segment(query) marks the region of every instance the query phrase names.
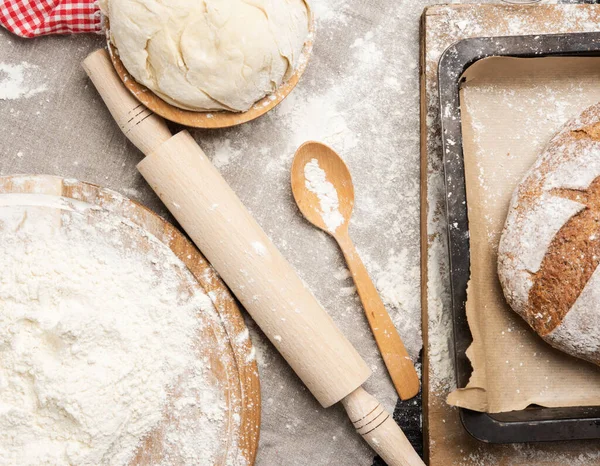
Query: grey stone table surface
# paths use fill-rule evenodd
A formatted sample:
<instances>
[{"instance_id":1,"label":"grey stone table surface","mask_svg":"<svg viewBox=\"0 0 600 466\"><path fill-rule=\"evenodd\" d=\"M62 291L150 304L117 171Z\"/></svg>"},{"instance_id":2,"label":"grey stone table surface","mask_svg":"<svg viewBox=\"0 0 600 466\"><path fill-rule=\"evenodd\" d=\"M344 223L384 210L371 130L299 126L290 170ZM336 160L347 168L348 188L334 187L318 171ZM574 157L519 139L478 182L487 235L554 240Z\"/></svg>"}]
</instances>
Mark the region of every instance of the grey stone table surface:
<instances>
[{"instance_id":1,"label":"grey stone table surface","mask_svg":"<svg viewBox=\"0 0 600 466\"><path fill-rule=\"evenodd\" d=\"M350 232L412 356L416 359L421 349L419 285L419 17L429 0L314 0L313 5L318 24L312 59L298 86L279 107L257 120L232 129L191 132L209 157L373 369L373 375L365 386L392 411L398 401L381 361L341 255L332 239L304 221L293 203L289 182L289 170L295 149L306 140L315 139L330 144L347 161L355 182L356 204ZM55 36L23 41L0 28L0 174L5 175L23 173L49 174L84 180L111 188L144 204L166 218L171 216L134 168L142 156L121 134L79 64L87 54L105 45L102 35ZM339 405L324 411L256 328L249 322L258 357L263 399L263 421L257 465L370 465L374 455L353 431Z\"/></svg>"}]
</instances>

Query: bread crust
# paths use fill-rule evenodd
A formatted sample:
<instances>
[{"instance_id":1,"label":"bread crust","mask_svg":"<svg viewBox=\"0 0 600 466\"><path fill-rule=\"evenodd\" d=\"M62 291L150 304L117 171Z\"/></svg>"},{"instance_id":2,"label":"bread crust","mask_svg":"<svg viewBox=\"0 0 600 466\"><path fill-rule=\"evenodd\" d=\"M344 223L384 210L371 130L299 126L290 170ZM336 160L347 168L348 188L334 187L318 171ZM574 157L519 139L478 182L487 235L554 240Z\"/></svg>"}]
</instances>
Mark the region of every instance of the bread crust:
<instances>
[{"instance_id":1,"label":"bread crust","mask_svg":"<svg viewBox=\"0 0 600 466\"><path fill-rule=\"evenodd\" d=\"M550 142L514 192L498 249L498 273L505 296L510 306L543 338L553 346L574 356L600 364L600 237L600 103L587 109L578 117L568 122Z\"/></svg>"}]
</instances>

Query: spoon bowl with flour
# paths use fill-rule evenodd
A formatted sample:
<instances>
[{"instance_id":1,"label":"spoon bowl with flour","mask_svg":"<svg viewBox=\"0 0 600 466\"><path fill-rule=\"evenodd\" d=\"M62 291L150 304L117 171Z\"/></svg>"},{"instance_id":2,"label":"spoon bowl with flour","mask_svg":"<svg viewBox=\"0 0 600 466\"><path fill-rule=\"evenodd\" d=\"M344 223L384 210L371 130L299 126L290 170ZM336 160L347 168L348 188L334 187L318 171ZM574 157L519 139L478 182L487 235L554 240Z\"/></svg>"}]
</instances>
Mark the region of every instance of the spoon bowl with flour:
<instances>
[{"instance_id":1,"label":"spoon bowl with flour","mask_svg":"<svg viewBox=\"0 0 600 466\"><path fill-rule=\"evenodd\" d=\"M291 171L291 181L293 194L300 211L309 222L333 236L341 248L353 278L370 326L381 354L400 399L410 399L419 393L420 382L414 366L394 325L372 281L349 236L349 221L351 217L354 203L354 190L350 172L346 164L333 149L319 142L310 141L303 144L296 152Z\"/></svg>"},{"instance_id":2,"label":"spoon bowl with flour","mask_svg":"<svg viewBox=\"0 0 600 466\"><path fill-rule=\"evenodd\" d=\"M309 222L334 236L339 232L347 232L354 203L354 190L351 175L346 164L329 146L316 142L307 142L300 147L296 153L292 167L292 188L294 196L300 210Z\"/></svg>"}]
</instances>

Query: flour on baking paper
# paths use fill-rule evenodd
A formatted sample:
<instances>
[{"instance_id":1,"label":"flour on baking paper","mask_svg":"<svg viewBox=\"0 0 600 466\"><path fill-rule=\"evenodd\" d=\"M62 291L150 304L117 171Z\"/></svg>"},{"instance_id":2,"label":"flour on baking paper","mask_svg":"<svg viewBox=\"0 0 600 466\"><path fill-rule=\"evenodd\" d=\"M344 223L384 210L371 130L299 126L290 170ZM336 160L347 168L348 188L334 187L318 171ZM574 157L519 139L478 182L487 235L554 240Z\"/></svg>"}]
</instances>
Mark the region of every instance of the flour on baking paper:
<instances>
[{"instance_id":1,"label":"flour on baking paper","mask_svg":"<svg viewBox=\"0 0 600 466\"><path fill-rule=\"evenodd\" d=\"M21 98L28 98L47 90L46 84L40 82L39 72L39 68L26 62L18 64L11 64L0 62L0 100L13 100Z\"/></svg>"},{"instance_id":2,"label":"flour on baking paper","mask_svg":"<svg viewBox=\"0 0 600 466\"><path fill-rule=\"evenodd\" d=\"M162 432L162 457L153 458L154 464L212 465L221 446L218 435L227 415L227 408L221 392L209 382L206 372L210 363L199 358L193 344L207 319L216 318L209 298L200 291L186 268L164 244L121 217L57 197L30 195L0 195L0 464L39 465L99 465L128 464L137 454L146 437L162 424L167 413L175 421L167 423Z\"/></svg>"}]
</instances>

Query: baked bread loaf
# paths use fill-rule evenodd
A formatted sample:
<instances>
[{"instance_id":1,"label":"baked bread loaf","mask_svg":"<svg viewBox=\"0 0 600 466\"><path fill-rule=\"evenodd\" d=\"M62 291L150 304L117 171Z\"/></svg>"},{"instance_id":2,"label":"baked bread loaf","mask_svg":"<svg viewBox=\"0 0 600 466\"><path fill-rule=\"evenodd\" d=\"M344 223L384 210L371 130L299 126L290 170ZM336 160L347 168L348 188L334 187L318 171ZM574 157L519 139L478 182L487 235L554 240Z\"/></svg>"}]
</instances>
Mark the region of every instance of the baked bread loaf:
<instances>
[{"instance_id":1,"label":"baked bread loaf","mask_svg":"<svg viewBox=\"0 0 600 466\"><path fill-rule=\"evenodd\" d=\"M600 364L600 226L600 103L583 112L579 117L569 122L552 140L520 184L513 195L498 252L498 265L499 277L508 303L549 344L576 357Z\"/></svg>"}]
</instances>

